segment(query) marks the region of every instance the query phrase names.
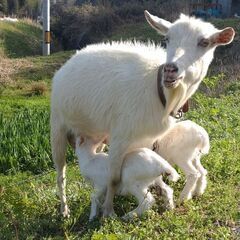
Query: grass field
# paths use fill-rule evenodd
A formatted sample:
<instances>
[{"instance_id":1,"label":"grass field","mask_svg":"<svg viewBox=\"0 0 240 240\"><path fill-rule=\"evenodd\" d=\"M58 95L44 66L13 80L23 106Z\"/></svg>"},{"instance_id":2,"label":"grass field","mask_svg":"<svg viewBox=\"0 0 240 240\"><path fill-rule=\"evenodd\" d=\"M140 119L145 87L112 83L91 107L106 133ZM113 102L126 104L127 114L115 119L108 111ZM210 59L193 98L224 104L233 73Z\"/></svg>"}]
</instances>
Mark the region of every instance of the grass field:
<instances>
[{"instance_id":1,"label":"grass field","mask_svg":"<svg viewBox=\"0 0 240 240\"><path fill-rule=\"evenodd\" d=\"M178 205L174 211L163 211L161 198L159 199L153 209L140 218L136 218L129 222L124 222L120 217L115 219L97 219L89 224L88 217L90 209L90 195L91 189L82 178L72 152L68 151L67 188L67 194L72 216L68 219L62 219L59 214L60 207L55 180L56 176L51 159L49 140L49 94L51 77L56 69L74 53L72 52L60 52L48 57L37 56L35 50L29 54L7 53L6 46L2 39L2 58L11 61L25 61L18 70L9 75L9 82L3 84L0 91L0 239L92 239L96 240L105 239L113 240L118 239L218 239L240 239L240 215L239 211L240 187L240 146L240 117L239 113L240 105L240 89L239 78L231 82L224 82L224 94L215 94L215 90L220 82L220 75L206 78L199 92L193 97L191 110L185 117L196 122L205 128L210 135L211 147L210 153L201 160L203 164L209 173L208 178L209 182L206 192L201 198L197 198L182 205ZM136 203L133 198L115 197L116 212L120 216L134 207ZM148 31L146 27L140 24L136 33L137 38L145 40L147 36L154 38ZM122 35L132 39L132 25L129 29L117 30L114 39L119 39ZM42 94L35 94L33 86L38 82L45 83L47 90ZM177 184L171 184L175 191L175 199L179 195L184 183L183 176ZM9 28L17 28L11 24ZM5 24L5 29L9 29Z\"/></svg>"}]
</instances>

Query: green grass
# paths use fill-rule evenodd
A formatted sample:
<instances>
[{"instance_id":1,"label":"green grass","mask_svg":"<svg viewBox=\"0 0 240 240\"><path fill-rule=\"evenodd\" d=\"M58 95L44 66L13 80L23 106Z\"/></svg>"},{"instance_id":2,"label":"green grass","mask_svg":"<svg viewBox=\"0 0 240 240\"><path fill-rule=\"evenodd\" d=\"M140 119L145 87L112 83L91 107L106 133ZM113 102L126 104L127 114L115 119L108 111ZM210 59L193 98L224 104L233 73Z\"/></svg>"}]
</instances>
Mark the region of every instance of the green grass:
<instances>
[{"instance_id":1,"label":"green grass","mask_svg":"<svg viewBox=\"0 0 240 240\"><path fill-rule=\"evenodd\" d=\"M50 158L49 129L49 110L48 108L44 110L34 109L33 110L27 109L23 109L16 114L6 118L0 113L0 122L1 128L0 139L1 137L0 150L1 148L0 161L1 165L0 170L2 172L14 171L14 173L21 170L24 171L32 171L35 173L41 172L49 168L49 165L52 165Z\"/></svg>"},{"instance_id":2,"label":"green grass","mask_svg":"<svg viewBox=\"0 0 240 240\"><path fill-rule=\"evenodd\" d=\"M21 239L238 239L233 230L236 228L239 219L238 206L239 197L240 167L239 161L240 157L239 143L240 139L239 114L239 92L237 88L232 94L218 98L208 97L202 93L196 94L194 98L195 109L191 109L187 117L203 126L209 132L211 143L210 154L202 159L203 164L209 172L208 178L209 182L206 193L200 198L195 199L182 206L178 205L174 211L164 212L161 206L162 201L140 219L135 219L129 222L125 222L119 218L114 219L98 219L88 224L88 220L91 188L84 182L79 173L78 167L71 163L67 173L67 193L72 215L69 219L62 219L59 215L59 201L56 195L55 171L51 171L52 165L50 157L46 157L50 152L49 146L48 113L48 107L44 110L37 109L45 101L40 99L38 107L37 100L30 102L28 108L22 103L21 110L16 110L11 119L11 123L5 123L0 126L3 133L7 136L6 141L10 144L5 146L5 156L8 154L14 156L12 150L16 148L17 160L21 161L24 172L5 176L0 174L0 225L4 226L0 229L0 239L13 239L17 236ZM115 201L116 211L119 217L136 205L133 198L117 197ZM184 183L184 177L176 184L171 184L174 188L176 197L180 192ZM34 172L40 172L49 168L51 172L46 172L41 175L35 175ZM73 155L69 155L69 159L74 160ZM31 155L33 149L35 154Z\"/></svg>"},{"instance_id":3,"label":"green grass","mask_svg":"<svg viewBox=\"0 0 240 240\"><path fill-rule=\"evenodd\" d=\"M51 158L49 138L49 92L44 96L31 96L28 91L34 82L46 82L49 88L53 74L74 52L60 52L47 57L38 56L40 31L38 27L27 26L26 23L12 24L0 23L0 55L10 61L9 67L13 63L24 60L20 68L15 70L10 77L12 83L1 85L0 92L0 234L0 239L92 239L96 240L105 239L180 239L240 239L235 228L239 227L240 216L239 212L240 152L239 144L240 140L239 112L240 106L240 86L237 80L230 83L224 83L224 95L216 94L215 89L221 83L220 76L209 77L205 79L199 92L192 99L192 107L186 118L191 119L205 128L210 135L211 147L210 153L201 160L208 172L208 186L204 195L183 205L178 205L174 211L163 211L161 198L153 208L141 217L125 223L121 218L111 219L97 219L89 224L88 219L90 208L90 197L91 189L81 177L72 152L68 151L67 188L68 201L71 211L71 217L67 219L62 219L59 213L60 203L57 195L56 176ZM135 25L131 24L115 29L111 40L128 39L133 40L134 38L144 41L149 39L159 42L160 36L145 23L140 23ZM121 216L134 207L136 203L133 198L116 197L115 202L116 213ZM184 176L178 183L170 185L174 188L175 197L179 196L184 184ZM234 20L227 22L217 21L218 26L233 25L238 28L238 22Z\"/></svg>"},{"instance_id":4,"label":"green grass","mask_svg":"<svg viewBox=\"0 0 240 240\"><path fill-rule=\"evenodd\" d=\"M41 37L42 31L40 26L29 21L20 21L16 23L1 21L0 24L0 47L2 52L7 56L12 58L29 56L41 54Z\"/></svg>"},{"instance_id":5,"label":"green grass","mask_svg":"<svg viewBox=\"0 0 240 240\"><path fill-rule=\"evenodd\" d=\"M159 43L164 37L156 32L155 30L151 28L147 22L141 22L137 23L131 23L118 26L112 33L110 37L104 40L110 40L114 41L121 40L131 40L138 39L136 40L147 42L148 40L152 41L156 43ZM240 31L240 24L238 19L213 19L211 20L210 20L217 28L222 29L230 26L234 28L236 32L238 38Z\"/></svg>"},{"instance_id":6,"label":"green grass","mask_svg":"<svg viewBox=\"0 0 240 240\"><path fill-rule=\"evenodd\" d=\"M0 21L0 61L3 67L1 68L0 77L0 96L31 95L31 85L35 82L46 82L49 90L51 80L55 72L75 51L53 53L49 56L40 56L42 49L42 31L41 26L28 20L23 20L15 23Z\"/></svg>"},{"instance_id":7,"label":"green grass","mask_svg":"<svg viewBox=\"0 0 240 240\"><path fill-rule=\"evenodd\" d=\"M73 54L73 51L70 51L66 52L62 52L54 53L49 56L44 56L30 57L26 59L32 63L32 65L30 66L25 67L27 68L23 68L13 77L18 81L22 81L20 82L27 81L29 82L34 81L44 81L49 82L52 78L56 70L60 68L63 63Z\"/></svg>"},{"instance_id":8,"label":"green grass","mask_svg":"<svg viewBox=\"0 0 240 240\"><path fill-rule=\"evenodd\" d=\"M30 171L35 174L44 172L50 168L53 168L53 164L51 160L51 156L49 128L49 115L50 111L49 106L49 100L44 97L32 97L28 99L24 98L20 98L10 99L6 97L2 97L0 100L0 140L1 138L0 147L0 172L6 174L15 173L19 171ZM72 153L70 151L69 154L68 159L73 159Z\"/></svg>"},{"instance_id":9,"label":"green grass","mask_svg":"<svg viewBox=\"0 0 240 240\"><path fill-rule=\"evenodd\" d=\"M131 41L136 39L137 40L146 42L148 41L152 41L156 43L159 43L163 38L161 35L157 34L157 32L149 26L149 24L145 22L139 22L141 23L133 24L121 25L113 31L110 38L106 39L107 40L117 41L118 40L129 40Z\"/></svg>"},{"instance_id":10,"label":"green grass","mask_svg":"<svg viewBox=\"0 0 240 240\"><path fill-rule=\"evenodd\" d=\"M51 80L56 70L60 68L74 52L72 50L67 52L62 52L54 53L49 56L42 56L28 57L24 58L23 62L21 58L17 60L7 59L9 67L12 67L12 60L17 65L21 64L21 66L15 70L13 72L9 77L9 81L5 83L3 78L3 85L0 84L0 96L25 96L31 94L31 86L37 82L46 82L49 91L51 83ZM1 78L0 81L1 84Z\"/></svg>"},{"instance_id":11,"label":"green grass","mask_svg":"<svg viewBox=\"0 0 240 240\"><path fill-rule=\"evenodd\" d=\"M49 108L49 98L45 97L46 96L38 97L25 97L13 96L15 97L9 96L3 96L1 97L0 98L0 111L3 116L4 114L4 117L7 117L12 115L16 113L22 112L22 110L27 109L39 109L44 110L42 109L48 110Z\"/></svg>"},{"instance_id":12,"label":"green grass","mask_svg":"<svg viewBox=\"0 0 240 240\"><path fill-rule=\"evenodd\" d=\"M240 31L240 24L239 19L235 18L231 18L233 19L213 19L212 22L217 28L222 29L226 27L230 27L229 26L233 27L236 32L237 35L239 35Z\"/></svg>"}]
</instances>

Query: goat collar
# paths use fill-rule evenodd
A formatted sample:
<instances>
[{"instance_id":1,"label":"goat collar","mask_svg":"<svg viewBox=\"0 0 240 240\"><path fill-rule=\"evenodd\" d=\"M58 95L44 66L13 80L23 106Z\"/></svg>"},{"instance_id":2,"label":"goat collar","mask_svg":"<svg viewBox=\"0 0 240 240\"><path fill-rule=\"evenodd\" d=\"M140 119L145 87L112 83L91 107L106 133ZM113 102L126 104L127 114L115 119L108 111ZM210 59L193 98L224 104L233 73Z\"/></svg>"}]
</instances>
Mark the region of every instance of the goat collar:
<instances>
[{"instance_id":1,"label":"goat collar","mask_svg":"<svg viewBox=\"0 0 240 240\"><path fill-rule=\"evenodd\" d=\"M158 69L157 80L157 84L158 94L161 102L164 108L166 105L166 100L162 84L162 71L163 65L159 65L161 66ZM173 112L170 114L171 116L179 119L180 118L184 115L182 114L188 112L189 108L189 101L187 100L183 106L179 109L176 115L173 114Z\"/></svg>"}]
</instances>

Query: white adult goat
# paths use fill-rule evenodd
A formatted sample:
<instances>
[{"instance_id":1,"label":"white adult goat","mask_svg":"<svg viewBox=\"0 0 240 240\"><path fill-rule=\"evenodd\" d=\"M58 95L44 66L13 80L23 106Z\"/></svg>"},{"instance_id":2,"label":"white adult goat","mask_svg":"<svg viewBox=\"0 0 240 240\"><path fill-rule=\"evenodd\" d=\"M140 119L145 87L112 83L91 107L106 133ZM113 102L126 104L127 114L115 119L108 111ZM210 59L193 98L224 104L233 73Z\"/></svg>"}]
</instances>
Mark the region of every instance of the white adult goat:
<instances>
[{"instance_id":1,"label":"white adult goat","mask_svg":"<svg viewBox=\"0 0 240 240\"><path fill-rule=\"evenodd\" d=\"M184 188L180 195L180 201L191 199L195 195L202 195L204 192L207 185L207 180L206 178L207 172L202 165L200 161L201 156L208 153L210 147L209 138L208 134L205 129L195 123L191 121L187 120L176 123L172 128L168 130L162 138L154 143L154 151L156 152L165 159L172 165L176 165L183 171L187 178L187 180Z\"/></svg>"},{"instance_id":2,"label":"white adult goat","mask_svg":"<svg viewBox=\"0 0 240 240\"><path fill-rule=\"evenodd\" d=\"M65 175L66 165L65 156L67 144L67 137L71 132L83 136L109 136L110 145L109 154L109 175L107 192L104 207L104 216L113 215L113 199L117 185L120 180L122 162L127 152L135 148L148 147L163 133L167 130L172 119L169 115L175 115L179 109L196 90L206 73L213 56L213 52L218 45L229 44L233 39L235 31L231 28L219 30L209 23L182 15L176 22L172 23L151 15L145 10L145 16L150 25L160 33L166 36L168 40L166 51L159 46L138 43L120 42L92 45L80 51L75 55L55 74L52 87L51 108L51 137L52 153L57 172L57 180L61 201L61 211L64 216L68 216L68 209L65 191ZM161 82L166 101L166 107L159 99L157 88L157 77L159 69L162 69Z\"/></svg>"},{"instance_id":3,"label":"white adult goat","mask_svg":"<svg viewBox=\"0 0 240 240\"><path fill-rule=\"evenodd\" d=\"M121 180L119 185L118 185L116 193L124 196L130 194L136 197L138 204L137 208L125 215L125 218L131 218L136 214L139 216L151 207L155 201L153 196L148 190L149 186L156 184L161 188L165 201L166 207L170 209L174 208L173 197L173 189L163 182L161 174L167 174L169 179L173 181L178 181L179 176L175 169L166 161L156 153L149 149L145 148L137 149L127 154L124 159L122 167ZM109 172L108 155L104 153L96 153L96 150L99 145L99 142L87 137L80 139L78 136L76 143L75 151L79 161L81 173L94 187L94 192L91 197L91 207L90 220L92 220L98 213L99 208L101 204L101 201L107 189L107 183Z\"/></svg>"}]
</instances>

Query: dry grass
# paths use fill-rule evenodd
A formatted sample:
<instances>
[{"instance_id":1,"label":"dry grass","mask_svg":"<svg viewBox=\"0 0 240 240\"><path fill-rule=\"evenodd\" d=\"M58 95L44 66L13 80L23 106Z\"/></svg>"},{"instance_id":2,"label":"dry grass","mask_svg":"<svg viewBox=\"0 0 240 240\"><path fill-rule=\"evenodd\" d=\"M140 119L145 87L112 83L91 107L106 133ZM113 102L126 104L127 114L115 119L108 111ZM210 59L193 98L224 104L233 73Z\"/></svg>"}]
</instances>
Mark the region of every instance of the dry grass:
<instances>
[{"instance_id":1,"label":"dry grass","mask_svg":"<svg viewBox=\"0 0 240 240\"><path fill-rule=\"evenodd\" d=\"M13 83L14 81L14 76L24 68L28 68L32 67L32 62L27 59L11 59L4 56L0 56L0 84L6 85L5 84Z\"/></svg>"},{"instance_id":2,"label":"dry grass","mask_svg":"<svg viewBox=\"0 0 240 240\"><path fill-rule=\"evenodd\" d=\"M40 27L34 23L28 20L22 20L16 23L0 21L0 48L2 48L2 53L6 56L10 58L21 58L23 57L37 55L41 53L41 40L42 32Z\"/></svg>"},{"instance_id":3,"label":"dry grass","mask_svg":"<svg viewBox=\"0 0 240 240\"><path fill-rule=\"evenodd\" d=\"M24 69L33 67L33 63L28 59L22 57L32 55L37 52L41 45L40 44L41 29L40 25L34 22L29 19L24 19L17 23L5 22L0 22L0 85L6 85L11 84L15 82L15 76Z\"/></svg>"},{"instance_id":4,"label":"dry grass","mask_svg":"<svg viewBox=\"0 0 240 240\"><path fill-rule=\"evenodd\" d=\"M48 87L46 83L44 82L34 82L36 83L32 83L30 87L29 94L29 95L34 96L41 96L46 94L48 90Z\"/></svg>"},{"instance_id":5,"label":"dry grass","mask_svg":"<svg viewBox=\"0 0 240 240\"><path fill-rule=\"evenodd\" d=\"M25 23L29 25L31 25L41 30L42 30L42 26L36 21L31 20L33 19L28 18L24 18L20 20L22 21L21 22Z\"/></svg>"}]
</instances>

